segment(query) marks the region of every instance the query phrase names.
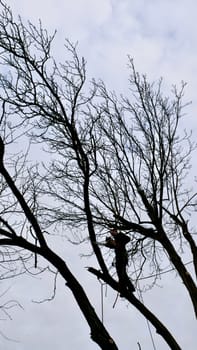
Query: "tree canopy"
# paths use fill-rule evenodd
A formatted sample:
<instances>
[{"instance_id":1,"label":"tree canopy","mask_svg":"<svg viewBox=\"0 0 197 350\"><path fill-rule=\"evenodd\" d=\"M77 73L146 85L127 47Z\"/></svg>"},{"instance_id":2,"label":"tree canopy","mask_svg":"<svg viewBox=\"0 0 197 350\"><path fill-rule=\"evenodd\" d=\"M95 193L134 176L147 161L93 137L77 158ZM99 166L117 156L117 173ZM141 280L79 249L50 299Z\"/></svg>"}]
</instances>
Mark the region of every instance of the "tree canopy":
<instances>
[{"instance_id":1,"label":"tree canopy","mask_svg":"<svg viewBox=\"0 0 197 350\"><path fill-rule=\"evenodd\" d=\"M146 275L152 276L148 288L153 288L167 261L176 271L188 292L196 316L197 314L197 290L195 278L197 274L197 252L195 238L195 230L190 221L196 210L196 192L188 186L187 177L191 168L190 155L197 148L187 131L183 132L179 126L184 115L183 110L185 106L183 98L185 83L178 89L174 86L170 98L164 95L162 81L150 83L145 75L141 75L136 71L133 60L129 57L129 87L128 96L119 96L114 92L109 91L103 81L92 80L90 84L86 81L86 61L78 54L76 45L67 40L65 44L65 61L59 64L53 57L51 51L54 35L50 36L41 24L37 27L30 23L24 24L20 17L15 21L11 11L4 2L0 1L1 8L0 21L0 62L1 66L0 81L1 120L0 157L1 188L0 193L0 227L1 267L7 264L7 259L16 263L16 269L7 271L10 278L30 266L42 273L41 258L45 259L65 281L66 285L70 288L90 328L91 338L103 349L117 349L117 345L97 315L84 290L63 259L50 246L49 241L54 232L63 232L71 240L79 244L85 240L89 243L91 250L97 261L97 266L90 266L87 273L91 273L119 293L119 283L116 269L113 263L114 257L105 245L106 232L113 228L129 237L128 252L128 277L135 286L136 292L127 289L121 290L121 296L135 307L154 327L157 333L161 335L171 349L182 349L167 327L140 300L136 291L143 291L145 287L137 282ZM184 263L183 252L192 260L194 273L191 273ZM21 152L14 154L13 149L16 142L20 144ZM31 151L41 148L45 150L37 154L37 160Z\"/></svg>"}]
</instances>

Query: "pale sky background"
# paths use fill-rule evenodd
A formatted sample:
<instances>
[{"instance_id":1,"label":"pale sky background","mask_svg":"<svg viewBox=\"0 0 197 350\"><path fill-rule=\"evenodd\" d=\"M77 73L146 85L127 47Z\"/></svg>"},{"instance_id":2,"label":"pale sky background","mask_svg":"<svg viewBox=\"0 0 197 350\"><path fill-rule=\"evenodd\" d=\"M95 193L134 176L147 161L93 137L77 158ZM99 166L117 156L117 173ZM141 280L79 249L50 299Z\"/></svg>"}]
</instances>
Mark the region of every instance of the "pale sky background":
<instances>
[{"instance_id":1,"label":"pale sky background","mask_svg":"<svg viewBox=\"0 0 197 350\"><path fill-rule=\"evenodd\" d=\"M182 80L188 83L185 97L186 101L193 100L192 104L187 111L187 127L193 129L195 138L197 134L197 120L196 116L197 102L197 23L196 19L197 7L197 0L98 0L6 0L15 13L36 23L40 17L44 26L52 32L58 30L55 49L57 57L63 57L64 52L63 45L65 37L73 41L79 41L79 51L87 60L88 77L102 78L109 87L119 92L127 91L128 74L127 63L127 55L130 54L134 59L136 67L139 72L146 73L150 80L164 77L166 85L170 89L171 84L179 84ZM24 310L17 308L11 312L13 320L0 321L0 330L4 335L17 341L9 341L0 335L0 348L6 350L63 350L68 349L79 350L83 349L90 350L98 349L97 345L92 342L89 337L89 329L72 295L59 278L55 301L39 305L32 303L32 299L41 300L50 296L52 292L52 282L47 277L43 280L39 277L32 278L23 276L7 283L11 287L5 296L5 300L12 298L17 300L23 305ZM180 282L173 274L165 274L162 279L159 287L149 292L144 295L145 301L169 328L175 336L183 349L196 350L196 323L190 303L187 299L187 295ZM120 350L138 350L137 341L141 344L142 350L149 350L153 349L147 327L146 320L131 306L119 299L114 309L113 304L117 295L108 288L107 295L104 299L104 321L107 328L117 343ZM97 312L101 313L99 283L85 270L85 266L90 265L90 261L78 258L78 252L82 253L81 249L68 245L66 240L62 240L63 252L70 268L77 276L84 287ZM167 344L153 331L153 336L157 350L168 350ZM5 286L1 283L1 292Z\"/></svg>"}]
</instances>

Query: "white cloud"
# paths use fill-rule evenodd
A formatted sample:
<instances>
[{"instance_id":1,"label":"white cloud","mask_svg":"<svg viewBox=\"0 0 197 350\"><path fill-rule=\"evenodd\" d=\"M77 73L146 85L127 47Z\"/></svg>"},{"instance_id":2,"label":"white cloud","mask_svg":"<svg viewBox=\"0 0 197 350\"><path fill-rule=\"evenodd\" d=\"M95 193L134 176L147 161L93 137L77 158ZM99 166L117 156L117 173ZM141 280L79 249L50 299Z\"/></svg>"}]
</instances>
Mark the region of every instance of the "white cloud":
<instances>
[{"instance_id":1,"label":"white cloud","mask_svg":"<svg viewBox=\"0 0 197 350\"><path fill-rule=\"evenodd\" d=\"M186 99L195 101L190 108L191 115L188 119L189 123L197 134L197 121L196 117L197 99L196 95L197 87L197 70L196 66L197 52L196 38L197 28L196 14L197 6L196 0L120 0L29 0L6 0L14 9L15 13L19 13L24 17L34 21L41 17L44 26L53 31L56 27L59 33L57 37L57 50L62 57L63 38L67 37L74 41L79 40L80 51L88 61L88 70L91 76L102 77L111 88L119 91L126 90L128 75L128 71L126 67L128 53L134 58L137 70L147 74L152 80L163 76L169 86L173 83L179 83L182 79L188 82L186 93ZM88 338L89 332L81 319L80 313L75 306L74 300L66 294L68 309L64 306L63 288L55 304L48 304L42 316L39 311L36 318L36 309L31 319L20 313L20 327L21 337L23 328L28 321L32 328L31 342L24 334L24 344L20 344L17 349L16 344L4 341L3 346L4 350L33 349L33 338L39 330L40 325L44 327L43 344L40 348L53 349L56 345L52 330L54 319L57 338L62 337L57 350L68 348L77 350L82 348L91 349L97 348ZM127 333L131 342L127 347L137 349L137 341L144 337L145 325L142 326L142 319L133 308L128 310L131 316L124 312L124 307L121 301L113 311L111 300L106 299L106 322L114 335L118 334L121 325L121 336L119 340L126 349L126 343L125 338ZM185 315L185 335L182 321L175 318L171 320L162 307L163 317L169 321L170 325L180 336L183 342L183 348L192 349L194 334L193 321L187 313L187 306L183 308ZM65 344L64 329L70 328L70 323L75 324L75 332L81 327L78 334L73 335L72 345ZM169 284L169 289L162 294L163 303L171 299L172 291ZM99 309L99 293L91 297ZM159 290L155 290L153 302L154 308L156 298L161 296ZM180 308L179 298L176 294L174 308ZM73 343L73 342L81 333L84 341ZM59 317L56 313L58 307L66 312ZM167 350L166 346L161 342L159 350ZM88 292L91 294L93 286L88 282ZM143 349L147 348L146 343L148 336L146 332ZM17 326L18 314L16 314L15 321L13 328ZM82 279L89 279L85 272ZM159 310L161 302L159 298L157 305ZM10 337L15 330L10 329ZM35 345L39 350L39 341ZM70 265L75 265L71 258ZM110 295L111 299L116 296ZM48 329L47 320L50 325Z\"/></svg>"}]
</instances>

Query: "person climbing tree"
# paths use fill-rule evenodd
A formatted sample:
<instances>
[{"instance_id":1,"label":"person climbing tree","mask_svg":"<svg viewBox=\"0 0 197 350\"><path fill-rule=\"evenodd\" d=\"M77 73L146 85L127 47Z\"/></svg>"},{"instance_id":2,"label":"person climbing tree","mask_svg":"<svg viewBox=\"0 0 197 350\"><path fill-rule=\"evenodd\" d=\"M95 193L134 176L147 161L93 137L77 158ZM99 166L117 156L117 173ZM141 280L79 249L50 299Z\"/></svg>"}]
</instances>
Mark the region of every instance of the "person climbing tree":
<instances>
[{"instance_id":1,"label":"person climbing tree","mask_svg":"<svg viewBox=\"0 0 197 350\"><path fill-rule=\"evenodd\" d=\"M120 293L127 291L132 292L132 294L135 290L135 288L129 278L126 269L128 262L128 256L126 248L126 244L129 243L130 239L128 236L122 233L117 231L117 229L113 228L109 231L112 237L106 237L106 241L105 246L111 249L115 249L115 258L116 256L115 264L118 277L119 281Z\"/></svg>"}]
</instances>

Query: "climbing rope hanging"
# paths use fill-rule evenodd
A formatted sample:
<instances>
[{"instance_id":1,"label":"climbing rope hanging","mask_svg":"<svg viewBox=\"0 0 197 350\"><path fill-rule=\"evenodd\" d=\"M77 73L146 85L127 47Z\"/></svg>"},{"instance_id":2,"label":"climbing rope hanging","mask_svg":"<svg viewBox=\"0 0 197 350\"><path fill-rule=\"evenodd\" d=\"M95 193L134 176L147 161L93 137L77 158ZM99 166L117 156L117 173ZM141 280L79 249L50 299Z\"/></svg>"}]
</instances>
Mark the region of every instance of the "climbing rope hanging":
<instances>
[{"instance_id":1,"label":"climbing rope hanging","mask_svg":"<svg viewBox=\"0 0 197 350\"><path fill-rule=\"evenodd\" d=\"M103 324L104 320L104 295L103 290L105 283L103 283L103 282L99 280L101 287L101 320Z\"/></svg>"},{"instance_id":2,"label":"climbing rope hanging","mask_svg":"<svg viewBox=\"0 0 197 350\"><path fill-rule=\"evenodd\" d=\"M104 285L101 281L101 319L103 324L104 320L104 306L103 293L103 289Z\"/></svg>"},{"instance_id":3,"label":"climbing rope hanging","mask_svg":"<svg viewBox=\"0 0 197 350\"><path fill-rule=\"evenodd\" d=\"M100 293L101 299L101 320L103 324L104 322L104 295L106 298L107 294L107 285L106 283L101 281L102 280L99 280L101 287ZM105 291L105 296L104 293L104 287L106 288Z\"/></svg>"},{"instance_id":4,"label":"climbing rope hanging","mask_svg":"<svg viewBox=\"0 0 197 350\"><path fill-rule=\"evenodd\" d=\"M150 322L146 319L147 326L149 334L151 339L152 345L154 350L156 350L156 347L152 332L150 325ZM140 287L138 291L137 292L139 297L139 301L140 299L143 304L144 304L144 302L141 290L140 291ZM137 273L135 263L133 260L134 271L135 271L136 276L137 278ZM138 283L139 286L139 279L137 283Z\"/></svg>"}]
</instances>

